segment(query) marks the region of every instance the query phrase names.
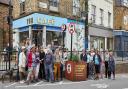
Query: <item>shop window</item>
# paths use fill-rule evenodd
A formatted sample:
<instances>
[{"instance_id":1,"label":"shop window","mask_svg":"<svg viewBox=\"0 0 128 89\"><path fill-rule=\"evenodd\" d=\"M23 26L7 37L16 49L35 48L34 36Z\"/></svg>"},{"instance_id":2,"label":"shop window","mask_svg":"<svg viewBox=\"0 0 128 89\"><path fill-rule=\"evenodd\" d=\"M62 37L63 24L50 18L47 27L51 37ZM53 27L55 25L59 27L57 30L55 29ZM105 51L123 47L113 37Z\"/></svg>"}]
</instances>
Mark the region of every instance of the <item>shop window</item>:
<instances>
[{"instance_id":1,"label":"shop window","mask_svg":"<svg viewBox=\"0 0 128 89\"><path fill-rule=\"evenodd\" d=\"M26 32L20 32L20 42L23 43L28 37L29 39L28 35L29 37L29 32L28 31Z\"/></svg>"},{"instance_id":2,"label":"shop window","mask_svg":"<svg viewBox=\"0 0 128 89\"><path fill-rule=\"evenodd\" d=\"M46 43L47 45L53 43L55 44L53 45L60 46L62 45L62 33L60 32L51 31L47 31L46 36L47 36L46 39Z\"/></svg>"}]
</instances>

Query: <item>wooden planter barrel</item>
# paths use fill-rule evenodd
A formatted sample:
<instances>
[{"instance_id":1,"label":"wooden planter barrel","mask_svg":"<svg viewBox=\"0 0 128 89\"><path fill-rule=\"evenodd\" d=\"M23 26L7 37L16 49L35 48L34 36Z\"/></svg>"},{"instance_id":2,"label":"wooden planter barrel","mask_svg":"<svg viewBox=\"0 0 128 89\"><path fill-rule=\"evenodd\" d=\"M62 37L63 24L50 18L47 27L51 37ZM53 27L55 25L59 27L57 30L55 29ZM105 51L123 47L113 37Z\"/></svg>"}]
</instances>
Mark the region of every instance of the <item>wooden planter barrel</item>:
<instances>
[{"instance_id":1,"label":"wooden planter barrel","mask_svg":"<svg viewBox=\"0 0 128 89\"><path fill-rule=\"evenodd\" d=\"M87 72L86 74L87 68L87 64L83 61L79 62L67 61L65 67L66 67L65 74L65 78L72 81L85 81L87 78Z\"/></svg>"}]
</instances>

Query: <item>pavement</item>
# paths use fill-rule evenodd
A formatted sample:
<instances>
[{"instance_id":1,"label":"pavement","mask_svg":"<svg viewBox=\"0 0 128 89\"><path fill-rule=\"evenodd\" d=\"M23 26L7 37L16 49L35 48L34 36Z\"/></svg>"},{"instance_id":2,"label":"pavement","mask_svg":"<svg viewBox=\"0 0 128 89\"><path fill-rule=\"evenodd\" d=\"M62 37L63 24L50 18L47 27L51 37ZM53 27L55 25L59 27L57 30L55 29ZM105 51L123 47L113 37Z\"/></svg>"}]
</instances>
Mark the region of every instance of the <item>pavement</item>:
<instances>
[{"instance_id":1,"label":"pavement","mask_svg":"<svg viewBox=\"0 0 128 89\"><path fill-rule=\"evenodd\" d=\"M90 80L77 82L73 82L65 79L62 81L61 82L49 83L42 81L35 83L33 83L29 85L23 84L18 83L20 82L11 82L11 83L7 81L4 83L2 84L0 81L0 89L128 89L128 74L118 74L117 73L116 78L115 80L109 79L103 78L105 79L95 80Z\"/></svg>"}]
</instances>

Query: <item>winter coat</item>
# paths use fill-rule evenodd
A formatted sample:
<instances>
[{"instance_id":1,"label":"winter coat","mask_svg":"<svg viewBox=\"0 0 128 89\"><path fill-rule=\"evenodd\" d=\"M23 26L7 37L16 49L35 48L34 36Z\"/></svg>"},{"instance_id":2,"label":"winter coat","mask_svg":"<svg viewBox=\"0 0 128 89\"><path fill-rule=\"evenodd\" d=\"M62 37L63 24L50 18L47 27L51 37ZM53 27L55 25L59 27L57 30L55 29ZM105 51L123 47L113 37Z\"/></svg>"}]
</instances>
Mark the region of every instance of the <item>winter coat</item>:
<instances>
[{"instance_id":1,"label":"winter coat","mask_svg":"<svg viewBox=\"0 0 128 89\"><path fill-rule=\"evenodd\" d=\"M115 62L113 57L111 56L110 55L108 62L108 71L114 72L115 70Z\"/></svg>"}]
</instances>

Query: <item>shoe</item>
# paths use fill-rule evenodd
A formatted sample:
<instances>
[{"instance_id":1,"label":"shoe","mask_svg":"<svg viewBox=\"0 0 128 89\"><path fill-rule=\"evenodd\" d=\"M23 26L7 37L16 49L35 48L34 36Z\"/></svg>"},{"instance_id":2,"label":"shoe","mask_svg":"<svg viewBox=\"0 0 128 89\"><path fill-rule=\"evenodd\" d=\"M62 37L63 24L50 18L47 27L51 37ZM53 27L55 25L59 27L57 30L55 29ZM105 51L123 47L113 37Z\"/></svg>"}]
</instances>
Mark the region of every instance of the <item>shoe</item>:
<instances>
[{"instance_id":1,"label":"shoe","mask_svg":"<svg viewBox=\"0 0 128 89\"><path fill-rule=\"evenodd\" d=\"M34 80L32 80L31 83L36 83L36 81Z\"/></svg>"},{"instance_id":2,"label":"shoe","mask_svg":"<svg viewBox=\"0 0 128 89\"><path fill-rule=\"evenodd\" d=\"M22 84L26 82L23 80L19 82Z\"/></svg>"},{"instance_id":3,"label":"shoe","mask_svg":"<svg viewBox=\"0 0 128 89\"><path fill-rule=\"evenodd\" d=\"M25 84L29 85L29 80L28 80L24 82L27 83Z\"/></svg>"},{"instance_id":4,"label":"shoe","mask_svg":"<svg viewBox=\"0 0 128 89\"><path fill-rule=\"evenodd\" d=\"M49 82L49 80L44 80L44 82Z\"/></svg>"},{"instance_id":5,"label":"shoe","mask_svg":"<svg viewBox=\"0 0 128 89\"><path fill-rule=\"evenodd\" d=\"M54 83L54 81L51 81L51 83Z\"/></svg>"},{"instance_id":6,"label":"shoe","mask_svg":"<svg viewBox=\"0 0 128 89\"><path fill-rule=\"evenodd\" d=\"M37 82L39 82L39 79L34 80Z\"/></svg>"}]
</instances>

